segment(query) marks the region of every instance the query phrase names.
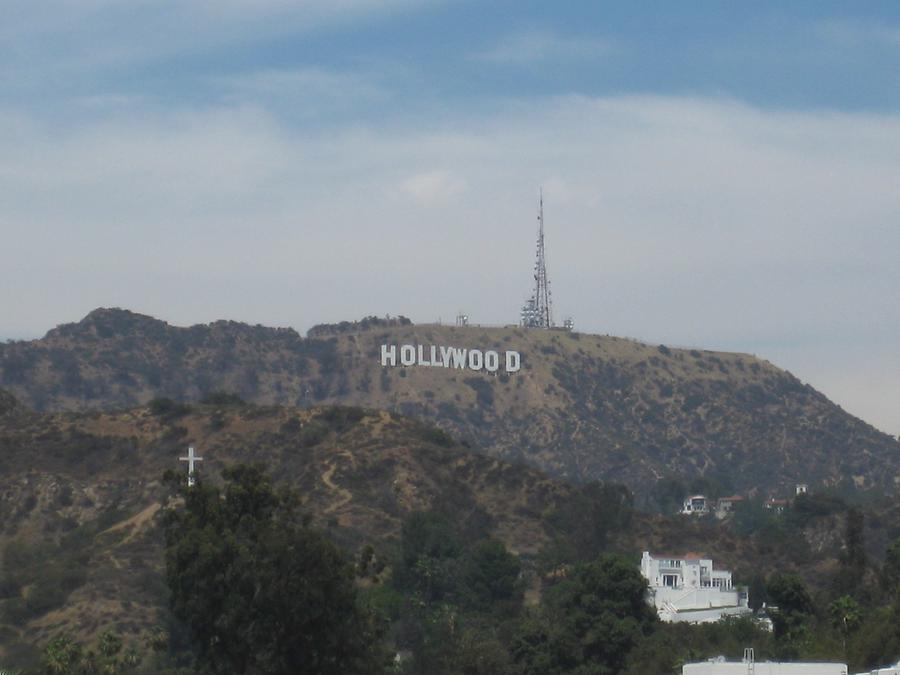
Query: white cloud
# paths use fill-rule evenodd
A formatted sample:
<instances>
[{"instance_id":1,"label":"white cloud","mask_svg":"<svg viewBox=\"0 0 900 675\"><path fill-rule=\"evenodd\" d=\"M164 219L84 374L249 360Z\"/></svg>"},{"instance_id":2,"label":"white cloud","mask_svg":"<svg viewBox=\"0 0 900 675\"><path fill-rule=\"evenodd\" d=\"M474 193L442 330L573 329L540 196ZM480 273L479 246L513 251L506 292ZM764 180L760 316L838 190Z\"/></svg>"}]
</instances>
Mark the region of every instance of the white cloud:
<instances>
[{"instance_id":1,"label":"white cloud","mask_svg":"<svg viewBox=\"0 0 900 675\"><path fill-rule=\"evenodd\" d=\"M612 41L594 38L567 37L543 31L528 31L510 34L504 37L496 44L489 49L476 55L478 59L490 63L522 66L543 63L592 60L608 54L612 48Z\"/></svg>"},{"instance_id":2,"label":"white cloud","mask_svg":"<svg viewBox=\"0 0 900 675\"><path fill-rule=\"evenodd\" d=\"M815 26L815 31L823 38L842 47L856 47L863 45L879 44L895 47L900 47L900 26L854 20L843 20L833 19L820 22Z\"/></svg>"},{"instance_id":3,"label":"white cloud","mask_svg":"<svg viewBox=\"0 0 900 675\"><path fill-rule=\"evenodd\" d=\"M657 97L569 98L510 103L489 113L442 123L424 114L400 127L347 128L325 133L286 127L265 110L251 106L122 115L115 120L59 131L14 110L0 111L0 309L4 335L36 334L101 305L125 306L183 324L223 317L306 328L313 323L389 312L427 321L465 309L475 322L513 322L530 288L538 185L544 185L550 272L559 316L573 314L581 330L638 336L652 341L756 352L801 376L885 430L897 433L897 386L882 372L898 362L900 213L900 115L778 112L720 100Z\"/></svg>"},{"instance_id":4,"label":"white cloud","mask_svg":"<svg viewBox=\"0 0 900 675\"><path fill-rule=\"evenodd\" d=\"M400 191L418 202L425 204L436 204L445 203L464 192L467 186L464 181L446 171L437 170L414 174L403 180L400 185Z\"/></svg>"}]
</instances>

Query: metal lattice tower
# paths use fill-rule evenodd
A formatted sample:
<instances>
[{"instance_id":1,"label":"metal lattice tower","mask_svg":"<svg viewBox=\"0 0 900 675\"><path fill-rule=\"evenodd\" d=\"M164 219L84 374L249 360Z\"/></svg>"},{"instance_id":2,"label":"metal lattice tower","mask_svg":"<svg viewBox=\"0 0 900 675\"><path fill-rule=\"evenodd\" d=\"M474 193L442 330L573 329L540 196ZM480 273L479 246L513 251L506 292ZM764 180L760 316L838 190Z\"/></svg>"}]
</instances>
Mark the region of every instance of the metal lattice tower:
<instances>
[{"instance_id":1,"label":"metal lattice tower","mask_svg":"<svg viewBox=\"0 0 900 675\"><path fill-rule=\"evenodd\" d=\"M554 326L552 310L552 298L549 280L547 275L544 233L543 199L541 189L538 218L539 225L538 230L536 260L534 268L534 290L532 296L524 305L521 312L521 325L525 327L543 328L548 329Z\"/></svg>"}]
</instances>

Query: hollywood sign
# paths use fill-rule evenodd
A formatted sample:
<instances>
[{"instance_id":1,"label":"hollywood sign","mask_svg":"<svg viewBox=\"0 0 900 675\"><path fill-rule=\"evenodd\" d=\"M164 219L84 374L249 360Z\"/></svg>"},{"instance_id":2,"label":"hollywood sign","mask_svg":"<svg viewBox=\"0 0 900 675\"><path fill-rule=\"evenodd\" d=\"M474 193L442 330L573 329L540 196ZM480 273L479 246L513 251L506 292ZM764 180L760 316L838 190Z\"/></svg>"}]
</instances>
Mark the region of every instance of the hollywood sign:
<instances>
[{"instance_id":1,"label":"hollywood sign","mask_svg":"<svg viewBox=\"0 0 900 675\"><path fill-rule=\"evenodd\" d=\"M508 373L517 372L521 367L521 357L518 351L508 350L504 352L501 365L501 353L497 351L438 346L408 345L381 345L381 363L382 367L393 366L424 366L463 369L478 371L497 372L503 365L503 370Z\"/></svg>"}]
</instances>

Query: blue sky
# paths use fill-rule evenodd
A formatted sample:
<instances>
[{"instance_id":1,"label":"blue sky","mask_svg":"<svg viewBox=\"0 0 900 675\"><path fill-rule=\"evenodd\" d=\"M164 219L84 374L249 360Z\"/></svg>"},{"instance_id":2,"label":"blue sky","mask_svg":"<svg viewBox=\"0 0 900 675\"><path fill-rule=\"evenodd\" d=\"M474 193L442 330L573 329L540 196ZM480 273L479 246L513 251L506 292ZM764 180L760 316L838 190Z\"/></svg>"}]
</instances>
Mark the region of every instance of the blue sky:
<instances>
[{"instance_id":1,"label":"blue sky","mask_svg":"<svg viewBox=\"0 0 900 675\"><path fill-rule=\"evenodd\" d=\"M894 2L647 2L643 3L499 1L489 2L390 1L302 2L127 2L87 0L82 2L6 3L5 27L0 33L4 52L2 101L50 114L53 103L87 97L137 97L150 106L204 106L233 102L235 81L269 71L312 70L339 76L357 76L390 95L377 106L345 106L340 119L372 123L373 115L385 117L412 110L485 106L502 97L530 98L569 94L596 96L641 93L724 96L763 106L890 111L900 105L900 5ZM334 121L328 109L293 111L286 105L277 110L284 119L299 124Z\"/></svg>"},{"instance_id":2,"label":"blue sky","mask_svg":"<svg viewBox=\"0 0 900 675\"><path fill-rule=\"evenodd\" d=\"M0 37L0 231L7 245L0 250L0 337L31 338L100 306L123 306L181 324L228 318L307 329L313 323L391 312L423 322L450 318L461 308L482 323L513 322L529 286L538 186L545 189L550 269L559 316L572 314L581 329L670 343L755 353L790 370L866 420L893 434L900 434L900 272L900 4L893 2L458 2L434 0L204 0L195 2L64 0L37 3L4 1Z\"/></svg>"}]
</instances>

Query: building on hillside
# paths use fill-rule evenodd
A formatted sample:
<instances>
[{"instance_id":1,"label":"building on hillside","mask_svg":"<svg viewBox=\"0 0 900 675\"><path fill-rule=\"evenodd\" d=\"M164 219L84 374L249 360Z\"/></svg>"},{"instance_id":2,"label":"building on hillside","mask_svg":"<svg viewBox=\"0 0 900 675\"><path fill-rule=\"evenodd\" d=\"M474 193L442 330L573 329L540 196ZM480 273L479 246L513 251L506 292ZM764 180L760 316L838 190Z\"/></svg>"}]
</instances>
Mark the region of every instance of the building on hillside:
<instances>
[{"instance_id":1,"label":"building on hillside","mask_svg":"<svg viewBox=\"0 0 900 675\"><path fill-rule=\"evenodd\" d=\"M808 493L808 484L804 483L797 483L795 486L795 496L799 496L799 495Z\"/></svg>"},{"instance_id":2,"label":"building on hillside","mask_svg":"<svg viewBox=\"0 0 900 675\"><path fill-rule=\"evenodd\" d=\"M641 562L641 572L649 584L648 602L654 606L661 621L702 623L718 621L724 617L749 614L747 591L733 587L731 571L714 569L712 560L698 554L687 554L682 557L666 555L653 555L644 551Z\"/></svg>"},{"instance_id":3,"label":"building on hillside","mask_svg":"<svg viewBox=\"0 0 900 675\"><path fill-rule=\"evenodd\" d=\"M715 511L716 518L723 519L733 512L735 506L745 500L743 496L737 495L727 497L723 497L717 500Z\"/></svg>"},{"instance_id":4,"label":"building on hillside","mask_svg":"<svg viewBox=\"0 0 900 675\"><path fill-rule=\"evenodd\" d=\"M771 498L766 501L764 505L767 510L771 510L777 513L782 513L788 505L788 500L782 499Z\"/></svg>"},{"instance_id":5,"label":"building on hillside","mask_svg":"<svg viewBox=\"0 0 900 675\"><path fill-rule=\"evenodd\" d=\"M703 495L693 495L686 498L683 503L682 514L693 515L703 515L709 513L709 506L707 498Z\"/></svg>"}]
</instances>

